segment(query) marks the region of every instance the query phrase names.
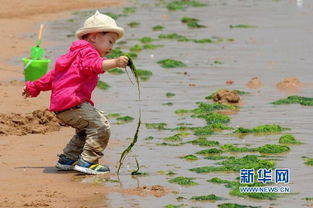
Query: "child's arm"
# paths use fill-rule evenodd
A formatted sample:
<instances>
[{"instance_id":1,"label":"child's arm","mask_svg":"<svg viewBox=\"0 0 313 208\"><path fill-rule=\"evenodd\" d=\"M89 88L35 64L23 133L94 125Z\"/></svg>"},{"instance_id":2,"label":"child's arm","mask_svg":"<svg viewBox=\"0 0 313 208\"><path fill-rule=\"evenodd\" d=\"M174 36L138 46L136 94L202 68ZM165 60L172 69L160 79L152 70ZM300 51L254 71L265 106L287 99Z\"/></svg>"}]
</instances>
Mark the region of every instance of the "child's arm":
<instances>
[{"instance_id":1,"label":"child's arm","mask_svg":"<svg viewBox=\"0 0 313 208\"><path fill-rule=\"evenodd\" d=\"M128 62L128 57L124 56L121 56L117 58L111 59L105 59L101 57L100 58L97 52L89 50L84 50L86 51L82 51L82 55L81 70L83 70L86 74L93 73L98 74L103 73L108 70L117 67L121 67L123 68L127 66Z\"/></svg>"},{"instance_id":2,"label":"child's arm","mask_svg":"<svg viewBox=\"0 0 313 208\"><path fill-rule=\"evenodd\" d=\"M44 91L51 90L51 80L53 76L54 72L54 70L51 70L51 71L39 79L33 82L27 81L25 84L25 88L24 86L22 94L25 98L30 97L35 97L39 95L40 91Z\"/></svg>"},{"instance_id":3,"label":"child's arm","mask_svg":"<svg viewBox=\"0 0 313 208\"><path fill-rule=\"evenodd\" d=\"M113 59L108 59L103 61L102 63L102 67L104 71L108 71L108 70L116 67L120 67L123 68L127 66L128 62L128 57L124 56L120 56L120 57Z\"/></svg>"}]
</instances>

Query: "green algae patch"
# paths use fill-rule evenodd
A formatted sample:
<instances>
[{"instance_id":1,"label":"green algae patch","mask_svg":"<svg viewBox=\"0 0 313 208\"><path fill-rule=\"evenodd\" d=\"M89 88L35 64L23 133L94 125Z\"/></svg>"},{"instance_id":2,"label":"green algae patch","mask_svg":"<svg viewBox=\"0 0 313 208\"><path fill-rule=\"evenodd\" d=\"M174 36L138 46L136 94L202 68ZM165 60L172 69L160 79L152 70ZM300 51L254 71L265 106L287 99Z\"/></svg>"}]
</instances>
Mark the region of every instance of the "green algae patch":
<instances>
[{"instance_id":1,"label":"green algae patch","mask_svg":"<svg viewBox=\"0 0 313 208\"><path fill-rule=\"evenodd\" d=\"M100 80L99 80L97 84L97 86L99 89L106 90L111 86L106 83Z\"/></svg>"},{"instance_id":2,"label":"green algae patch","mask_svg":"<svg viewBox=\"0 0 313 208\"><path fill-rule=\"evenodd\" d=\"M230 28L255 28L258 26L246 24L238 24L236 25L229 25Z\"/></svg>"},{"instance_id":3,"label":"green algae patch","mask_svg":"<svg viewBox=\"0 0 313 208\"><path fill-rule=\"evenodd\" d=\"M230 122L230 120L229 116L219 113L213 112L212 113L193 115L192 117L200 118L204 119L207 123L208 125L213 124L217 124L217 123L221 124Z\"/></svg>"},{"instance_id":4,"label":"green algae patch","mask_svg":"<svg viewBox=\"0 0 313 208\"><path fill-rule=\"evenodd\" d=\"M231 105L222 104L216 103L209 103L199 102L197 103L198 107L192 110L193 113L198 114L202 114L210 112L219 110L223 110L227 109L234 110L238 108L238 107Z\"/></svg>"},{"instance_id":5,"label":"green algae patch","mask_svg":"<svg viewBox=\"0 0 313 208\"><path fill-rule=\"evenodd\" d=\"M161 34L158 36L160 39L164 39L175 40L183 42L188 42L192 40L192 39L187 38L186 36L180 35L176 33L172 33L168 34Z\"/></svg>"},{"instance_id":6,"label":"green algae patch","mask_svg":"<svg viewBox=\"0 0 313 208\"><path fill-rule=\"evenodd\" d=\"M105 116L108 118L114 118L122 116L118 113L110 113Z\"/></svg>"},{"instance_id":7,"label":"green algae patch","mask_svg":"<svg viewBox=\"0 0 313 208\"><path fill-rule=\"evenodd\" d=\"M313 158L309 158L309 157L304 156L302 157L304 160L304 164L311 166L313 166Z\"/></svg>"},{"instance_id":8,"label":"green algae patch","mask_svg":"<svg viewBox=\"0 0 313 208\"><path fill-rule=\"evenodd\" d=\"M117 75L125 73L124 70L123 70L119 68L112 68L114 69L110 69L108 72L111 74Z\"/></svg>"},{"instance_id":9,"label":"green algae patch","mask_svg":"<svg viewBox=\"0 0 313 208\"><path fill-rule=\"evenodd\" d=\"M140 52L142 50L142 46L141 46L137 44L137 45L132 46L130 49L131 52Z\"/></svg>"},{"instance_id":10,"label":"green algae patch","mask_svg":"<svg viewBox=\"0 0 313 208\"><path fill-rule=\"evenodd\" d=\"M189 7L203 7L208 5L205 3L200 2L195 0L187 0L189 1L183 0L177 0L172 2L171 2L166 5L168 6L166 6L168 10L173 11L179 10L183 10Z\"/></svg>"},{"instance_id":11,"label":"green algae patch","mask_svg":"<svg viewBox=\"0 0 313 208\"><path fill-rule=\"evenodd\" d=\"M297 140L296 140L294 136L290 134L284 134L286 135L282 135L279 139L279 143L282 144L303 144L303 143Z\"/></svg>"},{"instance_id":12,"label":"green algae patch","mask_svg":"<svg viewBox=\"0 0 313 208\"><path fill-rule=\"evenodd\" d=\"M166 95L167 98L170 98L175 96L176 94L175 93L167 92Z\"/></svg>"},{"instance_id":13,"label":"green algae patch","mask_svg":"<svg viewBox=\"0 0 313 208\"><path fill-rule=\"evenodd\" d=\"M158 48L165 46L163 45L149 44L145 44L141 47L143 47L143 49L145 49L149 50L150 48L150 50Z\"/></svg>"},{"instance_id":14,"label":"green algae patch","mask_svg":"<svg viewBox=\"0 0 313 208\"><path fill-rule=\"evenodd\" d=\"M190 28L203 28L207 26L201 25L198 23L199 19L188 17L183 17L181 20L181 22L187 25L189 29Z\"/></svg>"},{"instance_id":15,"label":"green algae patch","mask_svg":"<svg viewBox=\"0 0 313 208\"><path fill-rule=\"evenodd\" d=\"M230 157L228 156L214 155L209 155L211 156L204 157L204 159L213 160L222 160L227 159Z\"/></svg>"},{"instance_id":16,"label":"green algae patch","mask_svg":"<svg viewBox=\"0 0 313 208\"><path fill-rule=\"evenodd\" d=\"M129 27L134 28L139 26L141 24L138 22L131 22L127 24Z\"/></svg>"},{"instance_id":17,"label":"green algae patch","mask_svg":"<svg viewBox=\"0 0 313 208\"><path fill-rule=\"evenodd\" d=\"M176 205L170 204L168 204L163 207L168 208L181 208L186 206L184 204Z\"/></svg>"},{"instance_id":18,"label":"green algae patch","mask_svg":"<svg viewBox=\"0 0 313 208\"><path fill-rule=\"evenodd\" d=\"M136 12L136 8L134 7L127 7L123 9L123 14L127 15L132 14Z\"/></svg>"},{"instance_id":19,"label":"green algae patch","mask_svg":"<svg viewBox=\"0 0 313 208\"><path fill-rule=\"evenodd\" d=\"M271 103L275 105L292 104L299 104L307 106L313 106L313 98L298 96L289 96L285 99L281 99Z\"/></svg>"},{"instance_id":20,"label":"green algae patch","mask_svg":"<svg viewBox=\"0 0 313 208\"><path fill-rule=\"evenodd\" d=\"M161 25L157 25L151 28L153 29L151 30L156 31L162 31L164 28L165 27Z\"/></svg>"},{"instance_id":21,"label":"green algae patch","mask_svg":"<svg viewBox=\"0 0 313 208\"><path fill-rule=\"evenodd\" d=\"M222 203L224 204L220 204L219 203L218 208L262 208L259 206L257 206L243 205L235 203Z\"/></svg>"},{"instance_id":22,"label":"green algae patch","mask_svg":"<svg viewBox=\"0 0 313 208\"><path fill-rule=\"evenodd\" d=\"M163 143L159 143L156 145L163 146L181 146L185 144L180 142L181 143L173 143L161 142Z\"/></svg>"},{"instance_id":23,"label":"green algae patch","mask_svg":"<svg viewBox=\"0 0 313 208\"><path fill-rule=\"evenodd\" d=\"M150 43L156 40L150 37L144 36L146 37L139 38L138 40L142 43L147 44L145 43Z\"/></svg>"},{"instance_id":24,"label":"green algae patch","mask_svg":"<svg viewBox=\"0 0 313 208\"><path fill-rule=\"evenodd\" d=\"M259 151L255 148L239 147L235 146L232 144L223 144L225 145L221 146L221 149L227 152L252 152Z\"/></svg>"},{"instance_id":25,"label":"green algae patch","mask_svg":"<svg viewBox=\"0 0 313 208\"><path fill-rule=\"evenodd\" d=\"M166 130L167 128L166 129L167 124L165 123L145 123L145 127L148 129L153 129L162 130Z\"/></svg>"},{"instance_id":26,"label":"green algae patch","mask_svg":"<svg viewBox=\"0 0 313 208\"><path fill-rule=\"evenodd\" d=\"M152 136L147 136L149 137L145 137L144 140L153 140L155 138Z\"/></svg>"},{"instance_id":27,"label":"green algae patch","mask_svg":"<svg viewBox=\"0 0 313 208\"><path fill-rule=\"evenodd\" d=\"M198 157L194 155L187 155L183 157L182 158L186 160L193 161L198 160Z\"/></svg>"},{"instance_id":28,"label":"green algae patch","mask_svg":"<svg viewBox=\"0 0 313 208\"><path fill-rule=\"evenodd\" d=\"M217 64L222 64L225 63L219 60L216 60L212 63Z\"/></svg>"},{"instance_id":29,"label":"green algae patch","mask_svg":"<svg viewBox=\"0 0 313 208\"><path fill-rule=\"evenodd\" d=\"M224 200L226 199L221 197L214 195L216 194L208 194L210 195L197 196L193 196L192 195L191 200L200 201L209 201L207 200L215 201L220 200Z\"/></svg>"},{"instance_id":30,"label":"green algae patch","mask_svg":"<svg viewBox=\"0 0 313 208\"><path fill-rule=\"evenodd\" d=\"M267 124L265 125L260 125L255 127L251 129L240 127L235 130L234 133L244 134L247 133L278 133L286 130L290 130L290 128L286 128L279 126L281 125L271 124Z\"/></svg>"},{"instance_id":31,"label":"green algae patch","mask_svg":"<svg viewBox=\"0 0 313 208\"><path fill-rule=\"evenodd\" d=\"M171 102L165 102L167 103L162 103L162 105L171 106L175 105Z\"/></svg>"},{"instance_id":32,"label":"green algae patch","mask_svg":"<svg viewBox=\"0 0 313 208\"><path fill-rule=\"evenodd\" d=\"M255 155L247 155L243 157L242 158L230 157L223 161L216 163L217 164L222 166L207 166L189 169L197 173L205 173L221 171L240 171L240 169L258 169L265 168L267 169L272 168L275 166L275 162L270 160L264 160L258 159L259 158Z\"/></svg>"},{"instance_id":33,"label":"green algae patch","mask_svg":"<svg viewBox=\"0 0 313 208\"><path fill-rule=\"evenodd\" d=\"M214 132L214 131L211 126L204 126L206 127L201 127L195 128L193 129L194 133L194 135L199 136L209 136L213 134Z\"/></svg>"},{"instance_id":34,"label":"green algae patch","mask_svg":"<svg viewBox=\"0 0 313 208\"><path fill-rule=\"evenodd\" d=\"M185 186L190 186L197 185L199 184L193 181L194 180L196 179L194 178L180 176L169 180L170 183L174 183Z\"/></svg>"},{"instance_id":35,"label":"green algae patch","mask_svg":"<svg viewBox=\"0 0 313 208\"><path fill-rule=\"evenodd\" d=\"M123 15L110 12L106 12L108 13L104 13L109 16L115 20L116 20L120 17L125 15Z\"/></svg>"},{"instance_id":36,"label":"green algae patch","mask_svg":"<svg viewBox=\"0 0 313 208\"><path fill-rule=\"evenodd\" d=\"M208 139L204 137L200 137L197 139L193 140L187 143L190 143L194 145L205 146L205 147L210 146L218 146L219 144L219 142L217 141L212 141L206 140Z\"/></svg>"},{"instance_id":37,"label":"green algae patch","mask_svg":"<svg viewBox=\"0 0 313 208\"><path fill-rule=\"evenodd\" d=\"M196 154L205 155L215 154L219 154L223 153L223 151L219 149L215 148L209 148L211 149L207 149L196 152Z\"/></svg>"},{"instance_id":38,"label":"green algae patch","mask_svg":"<svg viewBox=\"0 0 313 208\"><path fill-rule=\"evenodd\" d=\"M162 138L166 141L173 142L180 142L182 139L180 135L178 134L176 134L176 135L168 137Z\"/></svg>"},{"instance_id":39,"label":"green algae patch","mask_svg":"<svg viewBox=\"0 0 313 208\"><path fill-rule=\"evenodd\" d=\"M204 38L206 39L197 39L191 40L195 43L199 43L203 44L208 43L214 43L214 41L213 40L209 38Z\"/></svg>"},{"instance_id":40,"label":"green algae patch","mask_svg":"<svg viewBox=\"0 0 313 208\"><path fill-rule=\"evenodd\" d=\"M136 71L137 75L142 81L146 81L149 80L152 75L152 72L148 70L138 69Z\"/></svg>"},{"instance_id":41,"label":"green algae patch","mask_svg":"<svg viewBox=\"0 0 313 208\"><path fill-rule=\"evenodd\" d=\"M287 146L280 145L274 144L267 144L263 146L262 146L258 148L257 148L260 153L270 153L268 154L273 153L280 153L287 152L291 149Z\"/></svg>"},{"instance_id":42,"label":"green algae patch","mask_svg":"<svg viewBox=\"0 0 313 208\"><path fill-rule=\"evenodd\" d=\"M175 109L175 114L180 115L184 115L188 113L191 113L191 110L183 109L177 109L176 111Z\"/></svg>"},{"instance_id":43,"label":"green algae patch","mask_svg":"<svg viewBox=\"0 0 313 208\"><path fill-rule=\"evenodd\" d=\"M130 116L121 116L123 117L118 117L115 119L119 122L116 124L121 124L128 123L134 120L134 118Z\"/></svg>"},{"instance_id":44,"label":"green algae patch","mask_svg":"<svg viewBox=\"0 0 313 208\"><path fill-rule=\"evenodd\" d=\"M182 61L170 59L163 59L165 60L161 60L156 63L160 64L163 68L171 68L184 67L187 65L182 62Z\"/></svg>"}]
</instances>

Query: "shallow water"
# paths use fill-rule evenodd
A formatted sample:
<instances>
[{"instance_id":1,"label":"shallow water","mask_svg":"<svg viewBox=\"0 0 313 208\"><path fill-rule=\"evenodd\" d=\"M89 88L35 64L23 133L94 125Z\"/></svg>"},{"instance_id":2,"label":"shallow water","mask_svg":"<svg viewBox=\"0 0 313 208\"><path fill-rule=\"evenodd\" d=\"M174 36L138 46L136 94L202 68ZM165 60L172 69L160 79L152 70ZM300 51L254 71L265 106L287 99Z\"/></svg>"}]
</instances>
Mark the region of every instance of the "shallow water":
<instances>
[{"instance_id":1,"label":"shallow water","mask_svg":"<svg viewBox=\"0 0 313 208\"><path fill-rule=\"evenodd\" d=\"M159 198L151 196L144 197L117 193L108 194L110 207L162 207L168 204L186 204L186 207L215 207L222 203L235 203L265 207L305 207L310 205L303 198L312 197L311 188L313 184L312 167L304 165L303 156L313 157L312 124L313 108L297 105L287 105L275 106L269 103L288 95L277 90L275 84L285 78L293 76L305 83L311 83L313 78L311 71L313 60L311 56L313 49L312 32L313 2L308 0L299 1L293 0L282 0L278 1L266 0L261 1L249 0L208 1L209 7L189 8L184 11L169 12L164 5L155 5L155 0L130 1L128 7L136 7L136 12L126 17L120 17L117 21L126 31L126 44L121 46L125 52L130 47L140 42L135 39L147 36L157 38L160 33L178 33L194 39L209 38L213 36L236 39L235 41L216 44L202 44L163 40L152 42L165 46L154 50L143 50L134 61L138 68L151 70L154 75L147 82L141 82L141 101L137 101L137 89L130 82L126 74L120 75L105 74L100 78L111 86L107 91L96 90L93 95L96 106L107 113L118 113L138 118L139 107L142 111L142 123L166 122L171 129L181 122L191 123L195 126L205 126L204 121L186 116L177 116L174 112L178 108L190 109L195 108L198 101L205 101L205 97L220 88L236 89L250 92L250 94L242 96L243 103L238 114L231 115L231 121L229 125L234 127L241 126L248 128L263 124L276 124L291 128L289 132L306 144L290 146L292 151L282 155L276 164L276 168L289 168L291 172L291 181L288 185L291 189L292 195L286 195L274 201L245 199L228 195L229 189L220 184L213 184L205 181L214 177L232 180L239 176L239 172L199 174L187 170L196 167L213 165L216 161L201 159L194 162L188 162L178 157L191 154L206 148L187 144L176 147L156 145L163 142L162 138L176 134L176 132L147 129L142 124L139 135L139 140L126 160L120 178L124 188L135 188L139 186L161 185L169 188L175 192ZM52 22L47 25L47 39L59 42L55 46L47 48L47 55L53 59L66 51L73 37L65 37L81 26L86 17L82 15L73 15L70 21L66 20ZM123 141L126 145L115 148L109 148L104 152L106 160L117 163L121 153L126 147L135 133L137 121L122 125L115 125L112 118L112 139ZM243 138L227 135L226 131L209 137L208 140L216 140L221 143L248 144L254 147L270 143L276 145L281 134L262 136L249 135ZM188 65L183 68L163 69L155 62L166 58L182 60ZM199 186L186 187L169 183L169 179L177 176L194 177ZM184 16L198 18L200 23L208 27L199 29L189 29L179 21ZM214 194L228 199L223 201L196 202L189 200L193 196L204 195ZM246 82L257 75L264 84L259 90L246 89ZM131 178L130 171L136 169L134 156L136 156L141 167L140 171L150 175ZM249 24L257 26L256 28L242 29L238 28L230 29L228 25ZM313 97L312 88L302 88L298 94L302 96ZM100 9L101 12L122 13L122 8ZM142 23L136 28L131 28L126 25L133 20ZM159 24L165 27L164 31L156 32L150 28ZM168 176L159 172L174 171L178 175ZM104 182L107 186L119 187L120 183ZM169 91L177 95L169 99L164 95ZM87 177L81 182L93 183L92 177ZM194 140L196 136L190 135L182 141ZM230 86L225 84L226 80L233 80L234 84ZM187 198L180 202L175 199L180 196ZM214 64L214 60L221 60L224 64ZM173 106L161 105L167 102L173 102ZM149 136L153 136L154 140L142 140ZM111 175L111 179L116 179L116 175Z\"/></svg>"}]
</instances>

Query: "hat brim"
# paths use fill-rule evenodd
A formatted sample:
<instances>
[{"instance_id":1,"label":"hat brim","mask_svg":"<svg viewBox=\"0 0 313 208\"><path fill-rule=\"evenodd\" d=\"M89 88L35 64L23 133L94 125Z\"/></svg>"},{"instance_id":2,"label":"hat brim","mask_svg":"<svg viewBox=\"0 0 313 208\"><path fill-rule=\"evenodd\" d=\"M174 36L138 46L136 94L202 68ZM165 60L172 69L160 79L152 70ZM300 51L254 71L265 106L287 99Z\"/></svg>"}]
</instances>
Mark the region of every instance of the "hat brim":
<instances>
[{"instance_id":1,"label":"hat brim","mask_svg":"<svg viewBox=\"0 0 313 208\"><path fill-rule=\"evenodd\" d=\"M79 29L76 33L76 35L78 39L82 39L83 36L89 33L104 32L113 32L118 34L118 39L122 38L124 35L124 29L120 27L116 26L117 27L109 27L101 26L103 27L99 27L83 28Z\"/></svg>"}]
</instances>

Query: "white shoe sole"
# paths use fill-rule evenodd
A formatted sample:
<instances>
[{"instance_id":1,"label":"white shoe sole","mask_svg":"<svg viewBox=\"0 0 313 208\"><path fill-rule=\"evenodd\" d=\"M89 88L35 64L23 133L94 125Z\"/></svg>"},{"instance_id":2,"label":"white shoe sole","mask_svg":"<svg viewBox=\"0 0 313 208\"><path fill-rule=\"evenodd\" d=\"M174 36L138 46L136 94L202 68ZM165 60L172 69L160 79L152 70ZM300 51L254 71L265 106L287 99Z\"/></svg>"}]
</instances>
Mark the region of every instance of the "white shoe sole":
<instances>
[{"instance_id":1,"label":"white shoe sole","mask_svg":"<svg viewBox=\"0 0 313 208\"><path fill-rule=\"evenodd\" d=\"M79 166L75 165L74 170L84 173L88 174L95 175L105 174L110 172L109 170L105 172L99 172L94 170L88 169L90 168L86 168Z\"/></svg>"},{"instance_id":2,"label":"white shoe sole","mask_svg":"<svg viewBox=\"0 0 313 208\"><path fill-rule=\"evenodd\" d=\"M73 170L74 168L74 166L70 165L65 165L58 163L57 163L55 167L59 170L65 170L63 171Z\"/></svg>"}]
</instances>

